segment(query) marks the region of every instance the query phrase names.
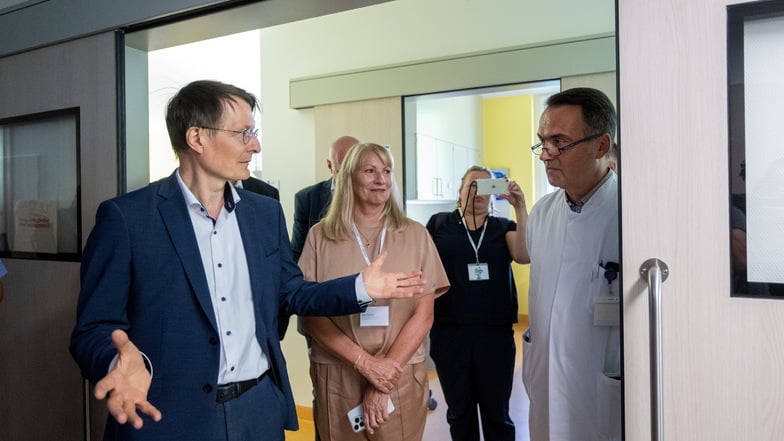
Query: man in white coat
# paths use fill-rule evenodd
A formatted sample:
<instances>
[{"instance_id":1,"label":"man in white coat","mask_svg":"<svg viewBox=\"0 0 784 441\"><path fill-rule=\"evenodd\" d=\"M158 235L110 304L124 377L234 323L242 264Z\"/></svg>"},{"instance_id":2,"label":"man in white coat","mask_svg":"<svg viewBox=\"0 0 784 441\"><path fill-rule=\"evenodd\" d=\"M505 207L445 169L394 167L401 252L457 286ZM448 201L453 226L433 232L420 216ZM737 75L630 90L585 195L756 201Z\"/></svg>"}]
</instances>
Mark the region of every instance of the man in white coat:
<instances>
[{"instance_id":1,"label":"man in white coat","mask_svg":"<svg viewBox=\"0 0 784 441\"><path fill-rule=\"evenodd\" d=\"M560 190L545 196L533 207L526 226L526 240L530 258L529 329L523 336L523 381L530 400L529 427L531 441L603 441L621 439L620 323L619 318L619 254L617 181L615 172L609 168L607 158L616 130L616 112L610 100L600 91L588 88L577 88L564 91L549 98L546 109L541 117L538 135L541 142L531 149L544 162L549 183Z\"/></svg>"}]
</instances>

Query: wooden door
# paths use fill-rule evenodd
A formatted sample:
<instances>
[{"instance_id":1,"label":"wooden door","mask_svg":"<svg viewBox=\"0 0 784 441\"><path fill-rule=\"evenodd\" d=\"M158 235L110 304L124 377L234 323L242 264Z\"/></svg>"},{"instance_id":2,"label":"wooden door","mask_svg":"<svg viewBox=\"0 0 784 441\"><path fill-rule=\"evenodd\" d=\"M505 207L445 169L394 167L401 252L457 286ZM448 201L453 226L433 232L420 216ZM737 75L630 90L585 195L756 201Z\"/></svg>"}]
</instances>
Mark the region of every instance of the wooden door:
<instances>
[{"instance_id":1,"label":"wooden door","mask_svg":"<svg viewBox=\"0 0 784 441\"><path fill-rule=\"evenodd\" d=\"M624 356L625 440L651 440L650 379L649 375L648 290L637 271L648 258L659 258L669 266L669 277L662 285L663 439L697 441L784 440L784 421L781 410L784 405L784 325L784 301L730 297L729 211L726 34L727 0L626 0L618 2L621 214L624 294Z\"/></svg>"}]
</instances>

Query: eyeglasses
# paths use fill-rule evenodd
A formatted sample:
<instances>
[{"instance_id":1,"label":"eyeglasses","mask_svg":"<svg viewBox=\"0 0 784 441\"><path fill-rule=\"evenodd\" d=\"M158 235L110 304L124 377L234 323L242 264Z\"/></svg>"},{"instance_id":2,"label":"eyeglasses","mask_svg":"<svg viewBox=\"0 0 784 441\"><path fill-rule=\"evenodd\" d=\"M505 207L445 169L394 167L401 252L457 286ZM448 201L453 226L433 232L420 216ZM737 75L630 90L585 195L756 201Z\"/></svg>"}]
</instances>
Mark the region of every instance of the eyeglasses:
<instances>
[{"instance_id":1,"label":"eyeglasses","mask_svg":"<svg viewBox=\"0 0 784 441\"><path fill-rule=\"evenodd\" d=\"M251 129L246 129L241 131L202 126L201 128L204 129L222 131L234 133L242 135L242 140L245 145L253 138L257 137L259 133L259 128Z\"/></svg>"},{"instance_id":2,"label":"eyeglasses","mask_svg":"<svg viewBox=\"0 0 784 441\"><path fill-rule=\"evenodd\" d=\"M578 140L563 146L558 146L559 142L558 140L548 140L546 139L530 148L534 155L541 155L544 150L551 156L556 156L567 150L571 149L582 143L596 139L605 134L603 133L598 133Z\"/></svg>"}]
</instances>

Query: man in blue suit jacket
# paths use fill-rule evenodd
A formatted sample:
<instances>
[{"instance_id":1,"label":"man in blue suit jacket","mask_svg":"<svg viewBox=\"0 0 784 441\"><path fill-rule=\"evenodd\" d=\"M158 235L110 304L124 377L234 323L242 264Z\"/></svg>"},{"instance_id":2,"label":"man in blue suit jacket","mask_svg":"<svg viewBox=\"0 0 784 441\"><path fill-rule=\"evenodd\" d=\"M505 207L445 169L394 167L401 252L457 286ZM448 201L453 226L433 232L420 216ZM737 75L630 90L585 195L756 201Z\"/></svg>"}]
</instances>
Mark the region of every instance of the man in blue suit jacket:
<instances>
[{"instance_id":1,"label":"man in blue suit jacket","mask_svg":"<svg viewBox=\"0 0 784 441\"><path fill-rule=\"evenodd\" d=\"M104 440L222 440L231 441L284 440L284 429L297 429L296 414L285 363L276 333L279 306L299 315L340 315L358 312L374 298L405 297L421 293L423 283L418 272L390 274L382 272L383 256L361 274L322 284L305 283L291 253L280 203L228 184L249 177L248 164L253 154L261 151L253 116L257 103L254 96L234 86L212 81L198 81L185 86L169 102L166 119L170 138L181 165L172 175L142 189L101 203L83 254L81 287L70 351L86 377L95 384L95 397L107 400L109 415Z\"/></svg>"}]
</instances>

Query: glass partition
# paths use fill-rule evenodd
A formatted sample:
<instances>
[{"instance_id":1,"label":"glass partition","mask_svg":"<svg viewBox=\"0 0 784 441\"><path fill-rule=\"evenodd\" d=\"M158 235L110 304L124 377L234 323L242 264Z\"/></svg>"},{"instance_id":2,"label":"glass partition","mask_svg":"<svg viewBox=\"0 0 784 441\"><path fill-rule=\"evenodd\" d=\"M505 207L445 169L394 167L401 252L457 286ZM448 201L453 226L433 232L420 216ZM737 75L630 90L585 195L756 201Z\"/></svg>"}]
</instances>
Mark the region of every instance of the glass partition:
<instances>
[{"instance_id":1,"label":"glass partition","mask_svg":"<svg viewBox=\"0 0 784 441\"><path fill-rule=\"evenodd\" d=\"M78 261L81 253L81 240L79 190L79 108L60 110L14 117L0 120L0 157L2 164L0 171L0 254L4 257L55 260Z\"/></svg>"},{"instance_id":2,"label":"glass partition","mask_svg":"<svg viewBox=\"0 0 784 441\"><path fill-rule=\"evenodd\" d=\"M784 45L784 3L776 0L728 6L728 90L730 173L729 180L731 197L730 218L732 277L732 294L738 296L769 297L784 297L784 235L781 228L784 223L784 151L781 147L781 134L779 130L782 119L781 104L784 100L784 60L781 56L781 49Z\"/></svg>"}]
</instances>

